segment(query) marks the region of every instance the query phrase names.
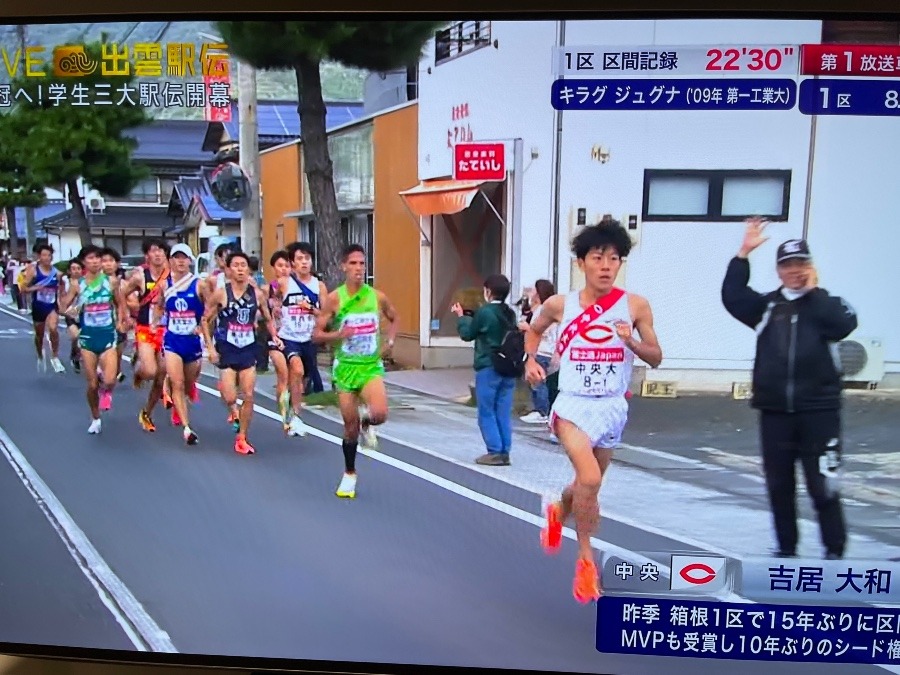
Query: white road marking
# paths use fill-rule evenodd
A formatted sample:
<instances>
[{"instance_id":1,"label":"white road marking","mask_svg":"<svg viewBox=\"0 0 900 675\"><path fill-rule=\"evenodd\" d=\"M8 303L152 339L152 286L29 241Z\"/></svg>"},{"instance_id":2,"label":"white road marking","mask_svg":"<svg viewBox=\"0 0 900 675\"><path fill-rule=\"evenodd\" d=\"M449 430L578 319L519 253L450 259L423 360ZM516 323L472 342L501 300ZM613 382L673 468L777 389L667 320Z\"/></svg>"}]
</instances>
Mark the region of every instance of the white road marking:
<instances>
[{"instance_id":1,"label":"white road marking","mask_svg":"<svg viewBox=\"0 0 900 675\"><path fill-rule=\"evenodd\" d=\"M41 478L6 432L0 427L0 450L61 539L78 567L93 586L101 600L122 628L133 645L139 651L178 653L166 632L160 628L118 576L112 570L51 490Z\"/></svg>"},{"instance_id":2,"label":"white road marking","mask_svg":"<svg viewBox=\"0 0 900 675\"><path fill-rule=\"evenodd\" d=\"M487 496L402 461L375 451L360 448L359 453L480 504L540 528L544 526L544 518ZM656 565L661 575L666 578L671 578L671 568L631 550L591 537L591 544L596 550L620 557L635 564L651 563ZM403 441L379 434L380 438L424 452L472 470L469 466L425 449L413 446ZM307 433L340 446L343 440L307 424ZM731 592L714 596L722 602L757 604L752 600ZM254 403L254 412L281 424L281 416ZM645 451L672 459L676 456L647 448L633 446L628 449ZM221 399L220 392L198 382L197 389ZM565 527L562 534L568 539L577 541L577 536L571 528ZM893 673L900 673L900 667L874 664L878 667ZM27 321L26 317L15 315L0 306L0 311L16 318ZM0 441L9 439L0 427ZM649 532L644 524L633 526ZM705 546L697 546L710 552L718 552ZM319 414L322 418L331 419L327 415ZM158 628L167 641L168 636ZM729 557L741 558L724 552ZM128 589L119 581L126 593ZM616 520L622 520L618 517L608 516ZM155 626L151 619L147 614L147 619ZM694 463L687 459L685 463ZM65 512L60 503L59 508ZM131 358L123 357L130 362Z\"/></svg>"}]
</instances>

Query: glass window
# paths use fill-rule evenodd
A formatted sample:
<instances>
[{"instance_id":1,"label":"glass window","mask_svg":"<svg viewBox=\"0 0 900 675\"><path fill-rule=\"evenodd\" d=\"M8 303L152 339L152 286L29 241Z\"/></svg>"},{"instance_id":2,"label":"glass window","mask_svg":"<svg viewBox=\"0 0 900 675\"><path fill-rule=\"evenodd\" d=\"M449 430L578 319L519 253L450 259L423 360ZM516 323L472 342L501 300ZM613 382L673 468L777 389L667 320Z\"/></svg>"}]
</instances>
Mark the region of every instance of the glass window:
<instances>
[{"instance_id":1,"label":"glass window","mask_svg":"<svg viewBox=\"0 0 900 675\"><path fill-rule=\"evenodd\" d=\"M777 178L763 177L733 177L724 179L723 184L721 215L726 216L739 216L744 217L752 215L769 216L777 216L782 214L783 208L785 185L783 180Z\"/></svg>"},{"instance_id":2,"label":"glass window","mask_svg":"<svg viewBox=\"0 0 900 675\"><path fill-rule=\"evenodd\" d=\"M676 177L656 177L651 180L649 188L648 214L653 215L680 216L702 216L707 214L709 201L709 182L708 178Z\"/></svg>"}]
</instances>

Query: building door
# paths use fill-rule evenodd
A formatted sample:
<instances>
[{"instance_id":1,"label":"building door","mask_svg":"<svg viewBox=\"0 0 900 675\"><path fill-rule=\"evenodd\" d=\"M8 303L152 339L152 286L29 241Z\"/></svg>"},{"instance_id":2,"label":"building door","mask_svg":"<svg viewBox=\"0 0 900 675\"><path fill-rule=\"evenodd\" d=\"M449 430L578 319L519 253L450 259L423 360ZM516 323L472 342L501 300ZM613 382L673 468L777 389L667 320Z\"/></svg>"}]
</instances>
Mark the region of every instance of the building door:
<instances>
[{"instance_id":1,"label":"building door","mask_svg":"<svg viewBox=\"0 0 900 675\"><path fill-rule=\"evenodd\" d=\"M482 300L484 282L487 276L502 272L504 244L504 224L506 217L506 182L484 185L469 207L455 214L433 215L431 293L431 335L435 337L457 337L456 317L449 309L456 301L473 310Z\"/></svg>"}]
</instances>

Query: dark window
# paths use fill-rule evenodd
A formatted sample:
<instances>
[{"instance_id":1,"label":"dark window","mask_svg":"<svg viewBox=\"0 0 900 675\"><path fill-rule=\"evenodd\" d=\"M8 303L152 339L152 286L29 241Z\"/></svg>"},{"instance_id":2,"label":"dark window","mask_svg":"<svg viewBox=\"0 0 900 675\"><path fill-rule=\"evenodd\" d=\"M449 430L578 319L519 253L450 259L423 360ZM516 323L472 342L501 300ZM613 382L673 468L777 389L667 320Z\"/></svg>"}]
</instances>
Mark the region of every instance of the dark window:
<instances>
[{"instance_id":1,"label":"dark window","mask_svg":"<svg viewBox=\"0 0 900 675\"><path fill-rule=\"evenodd\" d=\"M845 21L825 20L822 26L822 44L883 44L896 45L900 44L900 22L874 21Z\"/></svg>"},{"instance_id":2,"label":"dark window","mask_svg":"<svg viewBox=\"0 0 900 675\"><path fill-rule=\"evenodd\" d=\"M491 44L491 21L466 21L464 22L456 22L449 27L436 33L435 38L435 66Z\"/></svg>"},{"instance_id":3,"label":"dark window","mask_svg":"<svg viewBox=\"0 0 900 675\"><path fill-rule=\"evenodd\" d=\"M646 221L737 222L752 216L761 216L773 221L784 221L788 220L791 176L790 170L648 170L644 172L642 219Z\"/></svg>"}]
</instances>

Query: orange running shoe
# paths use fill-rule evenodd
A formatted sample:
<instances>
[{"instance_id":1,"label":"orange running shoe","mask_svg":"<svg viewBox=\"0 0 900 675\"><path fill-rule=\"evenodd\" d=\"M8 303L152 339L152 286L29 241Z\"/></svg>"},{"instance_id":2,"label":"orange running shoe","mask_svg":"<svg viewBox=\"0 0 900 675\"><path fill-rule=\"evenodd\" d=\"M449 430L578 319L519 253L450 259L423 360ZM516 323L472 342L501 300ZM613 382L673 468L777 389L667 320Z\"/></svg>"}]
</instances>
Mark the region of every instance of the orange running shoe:
<instances>
[{"instance_id":1,"label":"orange running shoe","mask_svg":"<svg viewBox=\"0 0 900 675\"><path fill-rule=\"evenodd\" d=\"M242 435L238 435L235 440L234 446L234 450L238 453L247 455L255 453L255 450Z\"/></svg>"},{"instance_id":2,"label":"orange running shoe","mask_svg":"<svg viewBox=\"0 0 900 675\"><path fill-rule=\"evenodd\" d=\"M174 405L174 401L168 393L164 391L161 396L161 400L164 406L168 410L173 409Z\"/></svg>"},{"instance_id":3,"label":"orange running shoe","mask_svg":"<svg viewBox=\"0 0 900 675\"><path fill-rule=\"evenodd\" d=\"M547 523L546 527L541 530L541 543L546 553L551 555L558 553L561 544L563 524L561 520L561 506L557 503L552 503L547 506L546 513Z\"/></svg>"},{"instance_id":4,"label":"orange running shoe","mask_svg":"<svg viewBox=\"0 0 900 675\"><path fill-rule=\"evenodd\" d=\"M145 410L141 410L139 414L139 421L144 431L149 432L155 432L156 428L152 420Z\"/></svg>"},{"instance_id":5,"label":"orange running shoe","mask_svg":"<svg viewBox=\"0 0 900 675\"><path fill-rule=\"evenodd\" d=\"M576 564L576 571L573 586L573 595L578 602L584 604L594 601L599 600L600 596L599 574L595 563L591 560L583 559L579 559Z\"/></svg>"}]
</instances>

